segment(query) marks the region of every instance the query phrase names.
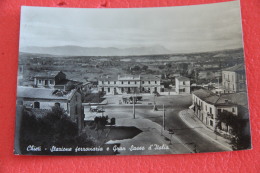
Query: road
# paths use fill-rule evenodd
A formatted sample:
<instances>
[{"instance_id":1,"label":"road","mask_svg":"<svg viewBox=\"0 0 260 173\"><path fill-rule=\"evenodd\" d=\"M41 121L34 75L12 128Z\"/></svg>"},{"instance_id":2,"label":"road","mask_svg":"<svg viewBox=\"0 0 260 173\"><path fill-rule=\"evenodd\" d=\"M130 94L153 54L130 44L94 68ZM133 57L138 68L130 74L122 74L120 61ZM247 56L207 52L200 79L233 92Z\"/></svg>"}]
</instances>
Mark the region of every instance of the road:
<instances>
[{"instance_id":1,"label":"road","mask_svg":"<svg viewBox=\"0 0 260 173\"><path fill-rule=\"evenodd\" d=\"M166 129L171 129L174 131L174 135L178 137L182 142L184 144L192 150L196 148L197 152L209 152L226 151L226 149L222 146L211 139L203 136L193 129L189 128L181 119L178 115L179 111L183 110L188 108L191 104L189 99L172 99L168 100L164 98L160 99L162 100L157 99L156 103L158 103L158 111L153 111L153 105L141 104L135 104L135 110L136 118L145 118L157 123L161 125L163 124L163 117L162 104L166 103L165 104L166 125ZM122 117L131 118L133 117L133 105L121 105L114 104L110 105L104 105L105 113L104 115L109 115L109 117L122 118Z\"/></svg>"}]
</instances>

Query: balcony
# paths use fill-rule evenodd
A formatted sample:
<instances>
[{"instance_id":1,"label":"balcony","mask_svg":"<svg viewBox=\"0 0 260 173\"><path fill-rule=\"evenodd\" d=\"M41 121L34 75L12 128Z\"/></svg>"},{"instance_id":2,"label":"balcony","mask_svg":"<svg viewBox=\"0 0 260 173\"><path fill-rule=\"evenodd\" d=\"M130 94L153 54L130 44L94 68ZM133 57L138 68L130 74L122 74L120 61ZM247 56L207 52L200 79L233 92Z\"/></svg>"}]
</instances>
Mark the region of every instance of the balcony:
<instances>
[{"instance_id":1,"label":"balcony","mask_svg":"<svg viewBox=\"0 0 260 173\"><path fill-rule=\"evenodd\" d=\"M213 114L211 113L207 113L207 116L212 119L214 118Z\"/></svg>"}]
</instances>

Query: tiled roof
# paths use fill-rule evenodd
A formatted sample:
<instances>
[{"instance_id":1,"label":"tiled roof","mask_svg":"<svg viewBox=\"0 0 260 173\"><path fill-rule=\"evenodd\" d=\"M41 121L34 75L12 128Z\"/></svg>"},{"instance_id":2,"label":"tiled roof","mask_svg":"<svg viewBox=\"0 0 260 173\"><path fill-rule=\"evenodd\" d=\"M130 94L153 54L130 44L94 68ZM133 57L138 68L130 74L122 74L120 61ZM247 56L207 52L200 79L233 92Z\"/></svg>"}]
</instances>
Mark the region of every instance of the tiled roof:
<instances>
[{"instance_id":1,"label":"tiled roof","mask_svg":"<svg viewBox=\"0 0 260 173\"><path fill-rule=\"evenodd\" d=\"M195 95L204 101L211 104L216 105L234 105L234 104L243 106L243 107L247 108L248 106L247 94L245 92L235 93L227 94L217 95L209 90L201 89L193 92L194 96Z\"/></svg>"},{"instance_id":2,"label":"tiled roof","mask_svg":"<svg viewBox=\"0 0 260 173\"><path fill-rule=\"evenodd\" d=\"M156 81L161 80L161 76L159 75L141 75L141 80L143 81L154 80L158 80Z\"/></svg>"},{"instance_id":3,"label":"tiled roof","mask_svg":"<svg viewBox=\"0 0 260 173\"><path fill-rule=\"evenodd\" d=\"M178 79L180 81L190 81L190 79L186 77L180 76L181 77L176 77L176 79Z\"/></svg>"},{"instance_id":4,"label":"tiled roof","mask_svg":"<svg viewBox=\"0 0 260 173\"><path fill-rule=\"evenodd\" d=\"M200 89L195 91L194 90L193 94L202 99L203 99L210 96L214 96L215 94L212 92L208 90L204 89Z\"/></svg>"},{"instance_id":5,"label":"tiled roof","mask_svg":"<svg viewBox=\"0 0 260 173\"><path fill-rule=\"evenodd\" d=\"M118 75L109 75L105 76L102 76L97 79L100 81L118 81Z\"/></svg>"},{"instance_id":6,"label":"tiled roof","mask_svg":"<svg viewBox=\"0 0 260 173\"><path fill-rule=\"evenodd\" d=\"M221 97L226 100L230 100L231 102L242 106L248 108L248 100L247 93L245 92L238 92L240 93L236 93L226 94L222 95Z\"/></svg>"},{"instance_id":7,"label":"tiled roof","mask_svg":"<svg viewBox=\"0 0 260 173\"><path fill-rule=\"evenodd\" d=\"M224 71L229 71L238 72L246 70L245 69L244 64L239 64L231 67L229 67L225 69L222 70Z\"/></svg>"},{"instance_id":8,"label":"tiled roof","mask_svg":"<svg viewBox=\"0 0 260 173\"><path fill-rule=\"evenodd\" d=\"M39 88L26 87L22 86L18 86L17 91L17 97L21 98L25 98L42 99L51 99L66 100L70 100L73 95L74 95L76 91L75 89L70 91L70 92L61 91L53 89Z\"/></svg>"},{"instance_id":9,"label":"tiled roof","mask_svg":"<svg viewBox=\"0 0 260 173\"><path fill-rule=\"evenodd\" d=\"M161 80L161 76L159 75L123 75L125 76L120 75L120 80L119 78L120 82L122 80L129 80L129 81L134 80L149 81L149 80L152 81L158 80L157 81ZM103 81L118 81L118 75L107 75L109 76L104 76L99 78L98 80Z\"/></svg>"},{"instance_id":10,"label":"tiled roof","mask_svg":"<svg viewBox=\"0 0 260 173\"><path fill-rule=\"evenodd\" d=\"M46 72L41 72L35 75L34 77L40 77L53 78L59 73L62 71L44 71Z\"/></svg>"}]
</instances>

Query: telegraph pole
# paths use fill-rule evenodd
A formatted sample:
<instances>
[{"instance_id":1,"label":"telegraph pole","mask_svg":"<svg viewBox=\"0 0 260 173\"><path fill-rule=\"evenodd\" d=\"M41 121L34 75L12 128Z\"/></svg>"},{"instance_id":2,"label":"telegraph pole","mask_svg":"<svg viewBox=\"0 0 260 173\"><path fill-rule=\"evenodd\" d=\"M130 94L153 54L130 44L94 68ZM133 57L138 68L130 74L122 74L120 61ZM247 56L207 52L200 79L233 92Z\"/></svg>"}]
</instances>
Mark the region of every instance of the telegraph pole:
<instances>
[{"instance_id":1,"label":"telegraph pole","mask_svg":"<svg viewBox=\"0 0 260 173\"><path fill-rule=\"evenodd\" d=\"M133 117L135 120L135 97L133 95Z\"/></svg>"},{"instance_id":2,"label":"telegraph pole","mask_svg":"<svg viewBox=\"0 0 260 173\"><path fill-rule=\"evenodd\" d=\"M164 103L163 106L163 130L165 130L165 112Z\"/></svg>"}]
</instances>

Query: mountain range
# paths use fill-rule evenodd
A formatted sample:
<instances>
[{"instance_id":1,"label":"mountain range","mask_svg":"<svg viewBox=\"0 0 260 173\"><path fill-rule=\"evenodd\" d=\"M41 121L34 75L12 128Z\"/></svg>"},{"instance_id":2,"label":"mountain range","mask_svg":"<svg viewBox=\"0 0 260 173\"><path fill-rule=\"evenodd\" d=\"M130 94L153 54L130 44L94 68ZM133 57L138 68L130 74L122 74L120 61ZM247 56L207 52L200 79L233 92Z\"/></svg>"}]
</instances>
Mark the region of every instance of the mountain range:
<instances>
[{"instance_id":1,"label":"mountain range","mask_svg":"<svg viewBox=\"0 0 260 173\"><path fill-rule=\"evenodd\" d=\"M170 54L171 52L162 46L143 47L123 48L105 47L107 48L93 47L88 47L74 46L68 45L66 46L45 47L40 47L32 46L28 47L20 48L20 52L34 53L37 54L47 54L61 56L113 56L144 55L155 55L166 54Z\"/></svg>"}]
</instances>

